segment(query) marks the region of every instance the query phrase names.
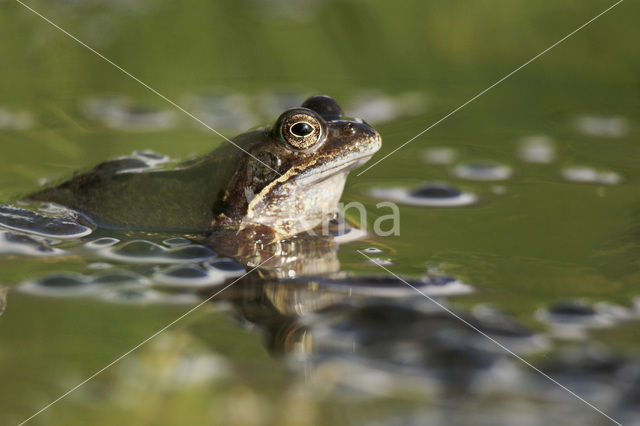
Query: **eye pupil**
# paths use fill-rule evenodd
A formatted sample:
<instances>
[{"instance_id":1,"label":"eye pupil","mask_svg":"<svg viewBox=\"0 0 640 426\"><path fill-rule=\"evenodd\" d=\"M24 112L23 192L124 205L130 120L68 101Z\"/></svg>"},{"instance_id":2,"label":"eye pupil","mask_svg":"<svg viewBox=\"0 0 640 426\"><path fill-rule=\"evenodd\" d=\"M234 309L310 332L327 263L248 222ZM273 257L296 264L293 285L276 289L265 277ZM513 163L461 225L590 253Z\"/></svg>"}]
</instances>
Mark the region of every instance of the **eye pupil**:
<instances>
[{"instance_id":1,"label":"eye pupil","mask_svg":"<svg viewBox=\"0 0 640 426\"><path fill-rule=\"evenodd\" d=\"M312 133L313 131L313 127L309 124L305 122L298 122L291 127L291 133L296 136L300 137L304 137Z\"/></svg>"}]
</instances>

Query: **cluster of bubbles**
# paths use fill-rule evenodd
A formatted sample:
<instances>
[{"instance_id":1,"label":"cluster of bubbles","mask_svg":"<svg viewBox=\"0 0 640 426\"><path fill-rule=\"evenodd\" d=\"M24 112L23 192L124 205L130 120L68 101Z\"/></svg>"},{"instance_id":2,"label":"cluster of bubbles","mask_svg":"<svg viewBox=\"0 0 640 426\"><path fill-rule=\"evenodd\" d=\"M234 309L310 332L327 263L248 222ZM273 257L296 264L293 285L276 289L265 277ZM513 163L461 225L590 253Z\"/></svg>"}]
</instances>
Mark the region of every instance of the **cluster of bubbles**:
<instances>
[{"instance_id":1,"label":"cluster of bubbles","mask_svg":"<svg viewBox=\"0 0 640 426\"><path fill-rule=\"evenodd\" d=\"M200 120L215 129L224 132L240 132L260 124L271 122L286 109L300 106L309 95L300 91L267 92L250 95L220 91L210 91L185 95L178 99L180 105ZM194 125L206 131L206 128L174 109L155 107L138 102L121 95L107 95L89 98L81 102L79 106L81 114L88 119L109 129L132 132L164 131L187 125ZM368 121L375 125L395 120L402 117L422 114L427 106L426 96L417 92L410 92L393 95L389 95L373 91L365 91L353 96L351 100L345 104L345 110L353 117L367 117ZM38 127L38 121L34 114L22 109L0 107L0 130L23 131Z\"/></svg>"},{"instance_id":2,"label":"cluster of bubbles","mask_svg":"<svg viewBox=\"0 0 640 426\"><path fill-rule=\"evenodd\" d=\"M394 187L373 188L370 192L371 196L413 206L436 207L461 207L475 204L480 200L477 195L461 190L446 182L428 182L414 188ZM494 183L508 180L515 174L511 166L494 161L486 160L478 160L466 162L458 162L458 152L452 147L441 146L428 148L422 152L422 161L428 164L448 167L450 175L457 179L470 181ZM629 123L624 117L582 116L575 120L576 129L585 136L604 138L620 138L626 136L629 130ZM553 163L556 159L556 148L552 138L546 135L531 135L522 138L518 144L517 156L522 162L541 165ZM604 185L616 185L623 181L622 176L616 172L578 165L571 165L560 170L559 175L566 180L571 182ZM506 186L494 185L490 190L495 194L503 194L507 192Z\"/></svg>"},{"instance_id":3,"label":"cluster of bubbles","mask_svg":"<svg viewBox=\"0 0 640 426\"><path fill-rule=\"evenodd\" d=\"M32 294L47 296L89 296L112 302L135 303L196 303L199 299L197 291L214 289L220 287L226 282L241 276L245 273L245 268L240 264L230 259L220 258L211 249L182 238L170 238L159 243L141 239L124 241L111 237L102 237L84 242L71 249L87 258L100 260L89 264L87 269L94 269L84 274L70 273L55 273L27 281L17 286L18 290Z\"/></svg>"},{"instance_id":4,"label":"cluster of bubbles","mask_svg":"<svg viewBox=\"0 0 640 426\"><path fill-rule=\"evenodd\" d=\"M536 371L521 366L519 361L504 349L525 357L544 355L553 349L555 340L564 340L551 361L539 363L543 372L579 391L580 395L619 416L638 416L637 397L629 398L640 390L638 360L614 355L605 348L585 339L577 332L592 328L611 327L623 321L640 319L640 300L628 307L604 303L589 305L580 301L561 301L537 312L538 319L549 326L545 330L537 331L525 326L491 305L480 304L467 311L461 311L448 305L445 299L433 296L444 309L420 297L399 293L387 298L344 298L338 303L317 304L315 311L301 316L296 327L290 325L286 336L274 336L275 344L294 354L289 362L305 371L311 384L329 375L337 381L334 385L349 392L372 397L392 397L399 392L412 392L436 399L473 395L474 402L485 401L493 408L493 414L503 412L495 407L506 391L521 403L521 408L566 404L571 397ZM343 291L359 283L336 278L327 281ZM367 286L379 284L384 288L385 282L363 278ZM409 285L419 288L421 280L408 280ZM366 253L380 254L380 249L372 247ZM590 417L593 413L587 411L586 421ZM296 312L305 312L299 305Z\"/></svg>"},{"instance_id":5,"label":"cluster of bubbles","mask_svg":"<svg viewBox=\"0 0 640 426\"><path fill-rule=\"evenodd\" d=\"M57 272L29 280L18 285L17 289L22 292L47 296L71 297L88 296L111 301L132 302L172 302L191 303L198 300L195 291L217 287L244 274L246 269L239 263L227 258L221 258L209 248L181 237L171 238L158 242L143 239L123 240L113 237L93 237L96 227L90 220L77 212L54 204L43 203L19 206L5 205L0 206L0 254L48 257L57 257L77 255L87 259L86 273Z\"/></svg>"},{"instance_id":6,"label":"cluster of bubbles","mask_svg":"<svg viewBox=\"0 0 640 426\"><path fill-rule=\"evenodd\" d=\"M283 280L283 283L292 283L317 288L336 294L352 296L362 296L386 298L400 298L415 297L418 292L427 297L453 296L472 293L473 289L470 285L448 275L428 273L417 279L407 279L403 282L391 275L354 275L342 273L338 273L329 276L309 277L301 277ZM377 259L372 259L372 263L384 264Z\"/></svg>"}]
</instances>

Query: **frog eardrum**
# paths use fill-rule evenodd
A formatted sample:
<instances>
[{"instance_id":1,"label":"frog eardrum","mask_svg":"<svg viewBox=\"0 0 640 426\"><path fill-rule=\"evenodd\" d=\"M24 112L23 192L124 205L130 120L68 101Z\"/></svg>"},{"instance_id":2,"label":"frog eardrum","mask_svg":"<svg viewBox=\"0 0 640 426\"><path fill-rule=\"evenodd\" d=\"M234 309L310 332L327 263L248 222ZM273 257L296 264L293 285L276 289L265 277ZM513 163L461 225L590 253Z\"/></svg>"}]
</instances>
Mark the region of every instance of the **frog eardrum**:
<instances>
[{"instance_id":1,"label":"frog eardrum","mask_svg":"<svg viewBox=\"0 0 640 426\"><path fill-rule=\"evenodd\" d=\"M275 134L290 148L300 151L304 151L309 150L321 144L326 137L326 124L323 118L313 110L305 108L293 108L283 113L278 119L273 129Z\"/></svg>"}]
</instances>

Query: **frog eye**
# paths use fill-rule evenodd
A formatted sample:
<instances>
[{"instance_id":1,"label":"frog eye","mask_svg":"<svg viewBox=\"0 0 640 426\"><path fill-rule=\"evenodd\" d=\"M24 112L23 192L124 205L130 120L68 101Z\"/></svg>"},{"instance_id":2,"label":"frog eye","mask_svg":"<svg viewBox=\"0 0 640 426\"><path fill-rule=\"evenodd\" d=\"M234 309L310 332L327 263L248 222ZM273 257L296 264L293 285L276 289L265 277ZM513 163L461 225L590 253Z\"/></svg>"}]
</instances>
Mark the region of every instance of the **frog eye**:
<instances>
[{"instance_id":1,"label":"frog eye","mask_svg":"<svg viewBox=\"0 0 640 426\"><path fill-rule=\"evenodd\" d=\"M296 150L307 150L317 145L323 141L326 134L324 120L315 112L305 108L296 108L287 111L280 116L276 123L274 130L278 136L292 148Z\"/></svg>"}]
</instances>

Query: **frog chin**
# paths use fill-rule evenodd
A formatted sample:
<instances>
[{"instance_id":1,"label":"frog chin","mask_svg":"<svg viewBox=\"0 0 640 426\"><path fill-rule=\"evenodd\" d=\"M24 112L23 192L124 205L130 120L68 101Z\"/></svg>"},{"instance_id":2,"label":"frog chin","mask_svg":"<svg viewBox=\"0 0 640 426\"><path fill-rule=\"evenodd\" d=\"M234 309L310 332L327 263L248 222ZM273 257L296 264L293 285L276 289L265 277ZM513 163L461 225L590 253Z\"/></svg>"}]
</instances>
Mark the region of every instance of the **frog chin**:
<instances>
[{"instance_id":1,"label":"frog chin","mask_svg":"<svg viewBox=\"0 0 640 426\"><path fill-rule=\"evenodd\" d=\"M292 182L273 188L268 198L271 201L261 201L250 205L243 222L268 226L281 236L286 237L308 231L331 219L338 210L338 203L342 194L348 171L342 168L331 173L323 174L322 178L315 177L313 181L296 179Z\"/></svg>"}]
</instances>

